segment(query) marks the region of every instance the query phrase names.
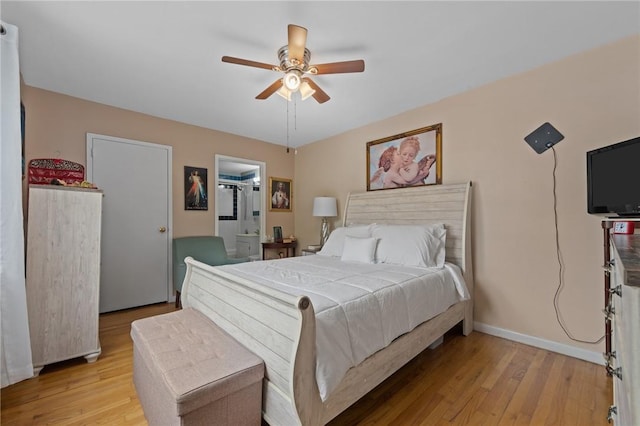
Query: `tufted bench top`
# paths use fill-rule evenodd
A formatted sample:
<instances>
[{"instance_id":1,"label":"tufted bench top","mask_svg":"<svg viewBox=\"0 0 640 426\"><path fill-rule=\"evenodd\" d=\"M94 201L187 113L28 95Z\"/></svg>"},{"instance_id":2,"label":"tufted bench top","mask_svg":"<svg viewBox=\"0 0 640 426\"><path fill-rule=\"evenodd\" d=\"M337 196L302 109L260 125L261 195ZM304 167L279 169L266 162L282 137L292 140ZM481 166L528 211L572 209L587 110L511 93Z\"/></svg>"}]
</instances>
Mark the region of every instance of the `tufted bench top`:
<instances>
[{"instance_id":1,"label":"tufted bench top","mask_svg":"<svg viewBox=\"0 0 640 426\"><path fill-rule=\"evenodd\" d=\"M146 364L153 367L153 371L175 399L177 415L181 416L262 380L264 373L264 362L226 333L200 312L191 308L187 308L178 311L133 321L131 335L135 347Z\"/></svg>"}]
</instances>

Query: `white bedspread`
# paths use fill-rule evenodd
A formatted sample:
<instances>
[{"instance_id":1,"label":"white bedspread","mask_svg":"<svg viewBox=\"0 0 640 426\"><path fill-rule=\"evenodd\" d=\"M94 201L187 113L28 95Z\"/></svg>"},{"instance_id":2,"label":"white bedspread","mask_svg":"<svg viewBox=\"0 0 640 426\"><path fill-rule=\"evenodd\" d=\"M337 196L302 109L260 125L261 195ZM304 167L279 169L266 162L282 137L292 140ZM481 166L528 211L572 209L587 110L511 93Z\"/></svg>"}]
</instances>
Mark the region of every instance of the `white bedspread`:
<instances>
[{"instance_id":1,"label":"white bedspread","mask_svg":"<svg viewBox=\"0 0 640 426\"><path fill-rule=\"evenodd\" d=\"M444 268L429 269L386 264L368 264L353 262L343 262L338 258L316 255L220 266L226 271L264 285L295 295L307 295L312 302L316 315L316 349L317 355L316 378L323 401L339 383L348 369L359 364L366 358L423 322L447 310L452 305L470 297L459 268L452 264L445 264Z\"/></svg>"}]
</instances>

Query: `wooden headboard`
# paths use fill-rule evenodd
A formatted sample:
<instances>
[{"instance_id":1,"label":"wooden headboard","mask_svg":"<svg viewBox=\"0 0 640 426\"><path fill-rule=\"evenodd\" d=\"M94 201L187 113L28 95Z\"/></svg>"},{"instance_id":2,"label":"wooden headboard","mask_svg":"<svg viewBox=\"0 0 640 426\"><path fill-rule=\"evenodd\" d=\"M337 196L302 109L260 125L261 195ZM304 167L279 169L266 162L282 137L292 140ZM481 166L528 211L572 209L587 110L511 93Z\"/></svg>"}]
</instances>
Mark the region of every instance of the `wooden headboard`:
<instances>
[{"instance_id":1,"label":"wooden headboard","mask_svg":"<svg viewBox=\"0 0 640 426\"><path fill-rule=\"evenodd\" d=\"M471 203L471 182L461 184L431 185L364 192L349 194L345 207L343 225L376 223L383 224L434 224L443 223L447 229L446 250L446 260L460 266L469 287L473 287L473 278L471 252L470 215Z\"/></svg>"}]
</instances>

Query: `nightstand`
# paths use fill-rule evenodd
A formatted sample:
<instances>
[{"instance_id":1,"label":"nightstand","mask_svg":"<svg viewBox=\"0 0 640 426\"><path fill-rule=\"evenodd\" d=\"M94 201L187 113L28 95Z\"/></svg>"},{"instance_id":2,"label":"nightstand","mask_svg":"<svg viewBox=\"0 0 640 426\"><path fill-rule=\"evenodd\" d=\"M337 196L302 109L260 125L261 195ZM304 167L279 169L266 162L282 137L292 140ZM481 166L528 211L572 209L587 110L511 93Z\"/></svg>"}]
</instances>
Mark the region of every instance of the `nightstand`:
<instances>
[{"instance_id":1,"label":"nightstand","mask_svg":"<svg viewBox=\"0 0 640 426\"><path fill-rule=\"evenodd\" d=\"M294 242L286 243L282 242L278 243L274 242L263 242L262 245L263 252L262 257L264 261L266 258L266 250L271 249L282 249L279 252L279 257L290 257L295 256L295 249L297 245L297 241L292 241Z\"/></svg>"}]
</instances>

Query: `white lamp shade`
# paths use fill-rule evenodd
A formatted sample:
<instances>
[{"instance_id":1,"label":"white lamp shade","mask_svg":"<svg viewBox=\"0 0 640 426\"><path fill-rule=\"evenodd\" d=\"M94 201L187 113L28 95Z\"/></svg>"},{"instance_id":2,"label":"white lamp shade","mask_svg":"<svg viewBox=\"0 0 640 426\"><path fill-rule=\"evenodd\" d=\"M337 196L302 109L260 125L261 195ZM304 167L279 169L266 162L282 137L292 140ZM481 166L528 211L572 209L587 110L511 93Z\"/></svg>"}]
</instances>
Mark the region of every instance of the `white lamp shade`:
<instances>
[{"instance_id":1,"label":"white lamp shade","mask_svg":"<svg viewBox=\"0 0 640 426\"><path fill-rule=\"evenodd\" d=\"M276 93L280 96L287 100L287 101L291 101L291 92L283 85Z\"/></svg>"},{"instance_id":2,"label":"white lamp shade","mask_svg":"<svg viewBox=\"0 0 640 426\"><path fill-rule=\"evenodd\" d=\"M289 71L283 78L283 86L287 88L289 91L294 92L298 90L300 86L301 82L300 76L299 76L298 72L294 71Z\"/></svg>"},{"instance_id":3,"label":"white lamp shade","mask_svg":"<svg viewBox=\"0 0 640 426\"><path fill-rule=\"evenodd\" d=\"M336 198L332 197L315 197L313 207L313 216L320 217L337 217L337 205Z\"/></svg>"},{"instance_id":4,"label":"white lamp shade","mask_svg":"<svg viewBox=\"0 0 640 426\"><path fill-rule=\"evenodd\" d=\"M300 94L303 101L305 100L314 94L315 94L316 90L312 88L311 87L306 81L303 81L299 89Z\"/></svg>"}]
</instances>

